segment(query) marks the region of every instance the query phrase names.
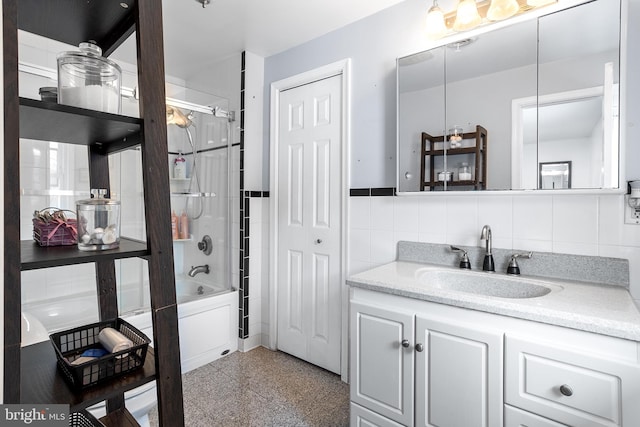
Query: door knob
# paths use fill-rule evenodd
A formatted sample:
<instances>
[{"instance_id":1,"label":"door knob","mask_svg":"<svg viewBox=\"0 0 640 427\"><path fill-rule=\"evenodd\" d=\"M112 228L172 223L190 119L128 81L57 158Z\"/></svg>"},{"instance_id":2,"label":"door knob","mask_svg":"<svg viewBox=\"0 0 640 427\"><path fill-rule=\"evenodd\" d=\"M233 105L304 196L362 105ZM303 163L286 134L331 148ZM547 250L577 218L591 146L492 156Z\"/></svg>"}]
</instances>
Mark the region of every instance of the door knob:
<instances>
[{"instance_id":1,"label":"door knob","mask_svg":"<svg viewBox=\"0 0 640 427\"><path fill-rule=\"evenodd\" d=\"M401 343L402 347L407 348L411 345L410 344L409 340L405 339L403 339Z\"/></svg>"}]
</instances>

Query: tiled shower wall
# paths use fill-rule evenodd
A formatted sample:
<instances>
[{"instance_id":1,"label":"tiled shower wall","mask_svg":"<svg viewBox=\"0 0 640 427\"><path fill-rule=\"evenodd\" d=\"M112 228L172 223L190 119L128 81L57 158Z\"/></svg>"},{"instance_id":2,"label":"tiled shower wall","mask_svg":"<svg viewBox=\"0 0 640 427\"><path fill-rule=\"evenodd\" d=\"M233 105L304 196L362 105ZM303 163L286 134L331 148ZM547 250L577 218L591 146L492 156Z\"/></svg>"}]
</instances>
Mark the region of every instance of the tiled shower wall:
<instances>
[{"instance_id":1,"label":"tiled shower wall","mask_svg":"<svg viewBox=\"0 0 640 427\"><path fill-rule=\"evenodd\" d=\"M453 196L401 197L370 196L366 190L352 190L350 199L349 252L349 275L392 261L396 258L396 243L401 240L474 246L484 246L480 239L480 232L484 224L491 225L494 247L521 250L539 251L630 259L630 290L634 299L640 303L640 226L623 224L624 195L497 195L475 196L471 194ZM520 265L525 275L526 261Z\"/></svg>"}]
</instances>

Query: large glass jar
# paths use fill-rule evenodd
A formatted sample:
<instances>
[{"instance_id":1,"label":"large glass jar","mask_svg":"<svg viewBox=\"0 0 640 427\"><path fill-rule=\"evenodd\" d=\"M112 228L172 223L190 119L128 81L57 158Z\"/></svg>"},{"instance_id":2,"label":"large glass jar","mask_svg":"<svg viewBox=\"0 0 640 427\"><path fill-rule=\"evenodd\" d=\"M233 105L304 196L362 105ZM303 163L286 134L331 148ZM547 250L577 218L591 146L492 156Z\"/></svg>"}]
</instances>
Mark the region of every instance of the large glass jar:
<instances>
[{"instance_id":1,"label":"large glass jar","mask_svg":"<svg viewBox=\"0 0 640 427\"><path fill-rule=\"evenodd\" d=\"M111 113L119 114L121 110L121 69L115 62L103 57L101 48L91 42L86 42L79 45L80 51L63 52L57 55L58 69L58 103L62 104Z\"/></svg>"},{"instance_id":2,"label":"large glass jar","mask_svg":"<svg viewBox=\"0 0 640 427\"><path fill-rule=\"evenodd\" d=\"M472 179L472 175L471 170L468 163L466 162L462 162L459 167L458 174L458 180L461 181L471 181Z\"/></svg>"},{"instance_id":3,"label":"large glass jar","mask_svg":"<svg viewBox=\"0 0 640 427\"><path fill-rule=\"evenodd\" d=\"M120 237L120 202L105 197L107 191L103 189L96 190L92 188L91 193L93 198L76 202L77 212L78 238L78 248L85 251L113 249L119 247Z\"/></svg>"}]
</instances>

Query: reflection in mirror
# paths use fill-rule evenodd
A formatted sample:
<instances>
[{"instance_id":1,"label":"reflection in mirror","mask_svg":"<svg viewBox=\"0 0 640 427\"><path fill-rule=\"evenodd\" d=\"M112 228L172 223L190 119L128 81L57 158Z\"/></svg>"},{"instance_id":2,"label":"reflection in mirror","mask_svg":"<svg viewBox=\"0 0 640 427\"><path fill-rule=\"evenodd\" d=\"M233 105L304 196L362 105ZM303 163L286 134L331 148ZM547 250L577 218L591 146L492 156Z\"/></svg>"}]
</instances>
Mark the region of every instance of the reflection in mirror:
<instances>
[{"instance_id":1,"label":"reflection in mirror","mask_svg":"<svg viewBox=\"0 0 640 427\"><path fill-rule=\"evenodd\" d=\"M618 95L620 20L620 4L618 0L600 0L539 18L539 54L538 87L539 103L538 124L539 132L537 149L539 162L549 162L571 160L573 168L572 188L618 188ZM585 94L556 104L544 102L549 98L563 98L557 94L581 91ZM588 28L590 31L576 31L575 28Z\"/></svg>"},{"instance_id":2,"label":"reflection in mirror","mask_svg":"<svg viewBox=\"0 0 640 427\"><path fill-rule=\"evenodd\" d=\"M567 189L571 188L571 161L567 161L563 162L543 162L539 163L539 189Z\"/></svg>"},{"instance_id":3,"label":"reflection in mirror","mask_svg":"<svg viewBox=\"0 0 640 427\"><path fill-rule=\"evenodd\" d=\"M462 124L468 128L480 125L488 131L487 182L484 188L491 190L505 190L511 188L511 172L509 167L511 158L511 126L510 121L512 100L526 96L535 95L537 84L536 60L537 56L537 25L535 21L527 21L480 35L471 43L459 49L453 45L446 49L446 117L448 124ZM471 154L466 157L462 155L449 158L451 166L455 168L461 161L472 164L476 161Z\"/></svg>"},{"instance_id":4,"label":"reflection in mirror","mask_svg":"<svg viewBox=\"0 0 640 427\"><path fill-rule=\"evenodd\" d=\"M444 73L445 67L444 48L437 48L399 59L397 63L398 79L398 142L402 148L398 153L398 191L404 192L415 191L420 191L421 170L420 172L421 157L422 133L430 130L435 135L441 135L445 126L444 110L445 98ZM437 104L442 108L434 108Z\"/></svg>"},{"instance_id":5,"label":"reflection in mirror","mask_svg":"<svg viewBox=\"0 0 640 427\"><path fill-rule=\"evenodd\" d=\"M515 100L513 104L514 142L513 170L512 179L514 188L535 189L550 189L541 187L537 164L545 162L554 162L570 158L575 166L572 188L598 188L603 186L601 179L603 167L602 151L603 93L602 87L591 88Z\"/></svg>"},{"instance_id":6,"label":"reflection in mirror","mask_svg":"<svg viewBox=\"0 0 640 427\"><path fill-rule=\"evenodd\" d=\"M618 188L618 122L620 6L618 0L597 0L531 20L517 23L398 60L398 192L440 190L515 190L540 188L539 163L572 161L572 188ZM450 135L456 129L471 136L478 126L486 130L486 156L461 152L475 145L475 138L464 139L459 146L450 145ZM439 151L421 155L422 132L431 136ZM473 185L462 185L458 173L463 162L470 166ZM450 181L430 183L432 163L435 177L442 171L452 172ZM486 183L476 182L478 171L486 160Z\"/></svg>"}]
</instances>

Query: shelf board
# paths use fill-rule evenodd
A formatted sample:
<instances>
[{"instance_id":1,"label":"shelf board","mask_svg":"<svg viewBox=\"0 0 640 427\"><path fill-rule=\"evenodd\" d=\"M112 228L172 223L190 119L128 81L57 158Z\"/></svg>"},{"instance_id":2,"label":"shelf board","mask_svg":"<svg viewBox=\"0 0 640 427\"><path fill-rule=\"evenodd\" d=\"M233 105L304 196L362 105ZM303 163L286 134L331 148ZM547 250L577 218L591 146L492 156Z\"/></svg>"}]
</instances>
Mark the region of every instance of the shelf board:
<instances>
[{"instance_id":1,"label":"shelf board","mask_svg":"<svg viewBox=\"0 0 640 427\"><path fill-rule=\"evenodd\" d=\"M149 255L149 251L145 242L127 238L121 237L119 248L99 251L79 251L76 245L68 246L62 246L42 247L32 240L27 240L21 241L21 267L22 271L61 266L134 257L145 257Z\"/></svg>"},{"instance_id":2,"label":"shelf board","mask_svg":"<svg viewBox=\"0 0 640 427\"><path fill-rule=\"evenodd\" d=\"M464 181L451 181L447 182L447 186L474 186L480 183L471 180L468 180ZM429 181L425 181L424 184L426 186L436 186L440 187L444 186L444 182L440 181L431 182Z\"/></svg>"},{"instance_id":3,"label":"shelf board","mask_svg":"<svg viewBox=\"0 0 640 427\"><path fill-rule=\"evenodd\" d=\"M21 97L19 101L20 105L20 137L29 139L95 146L101 153L114 153L140 144L142 120L137 118L84 109L76 107L30 99Z\"/></svg>"},{"instance_id":4,"label":"shelf board","mask_svg":"<svg viewBox=\"0 0 640 427\"><path fill-rule=\"evenodd\" d=\"M205 197L203 198L212 197L216 197L216 193L212 192L171 192L171 196L184 197Z\"/></svg>"},{"instance_id":5,"label":"shelf board","mask_svg":"<svg viewBox=\"0 0 640 427\"><path fill-rule=\"evenodd\" d=\"M18 28L25 31L75 46L82 42L93 40L103 49L103 54L107 56L132 34L135 28L135 20L136 0L110 1L61 0L50 2L38 0L20 0L16 2L18 7ZM121 7L121 3L126 3L128 8Z\"/></svg>"},{"instance_id":6,"label":"shelf board","mask_svg":"<svg viewBox=\"0 0 640 427\"><path fill-rule=\"evenodd\" d=\"M130 412L125 408L112 412L101 418L98 420L101 422L107 427L138 427L140 426Z\"/></svg>"},{"instance_id":7,"label":"shelf board","mask_svg":"<svg viewBox=\"0 0 640 427\"><path fill-rule=\"evenodd\" d=\"M106 382L78 391L71 388L66 381L57 366L57 362L53 347L49 340L21 348L21 402L35 404L70 404L70 411L77 411L119 395L124 392L138 387L155 379L155 357L153 349L149 346L144 366L126 375L118 377Z\"/></svg>"},{"instance_id":8,"label":"shelf board","mask_svg":"<svg viewBox=\"0 0 640 427\"><path fill-rule=\"evenodd\" d=\"M476 154L476 147L462 147L464 148L459 148L447 149L446 152L448 155L465 154ZM425 151L425 155L444 155L445 151L441 149L439 150L429 150ZM480 153L484 150L480 149Z\"/></svg>"}]
</instances>

